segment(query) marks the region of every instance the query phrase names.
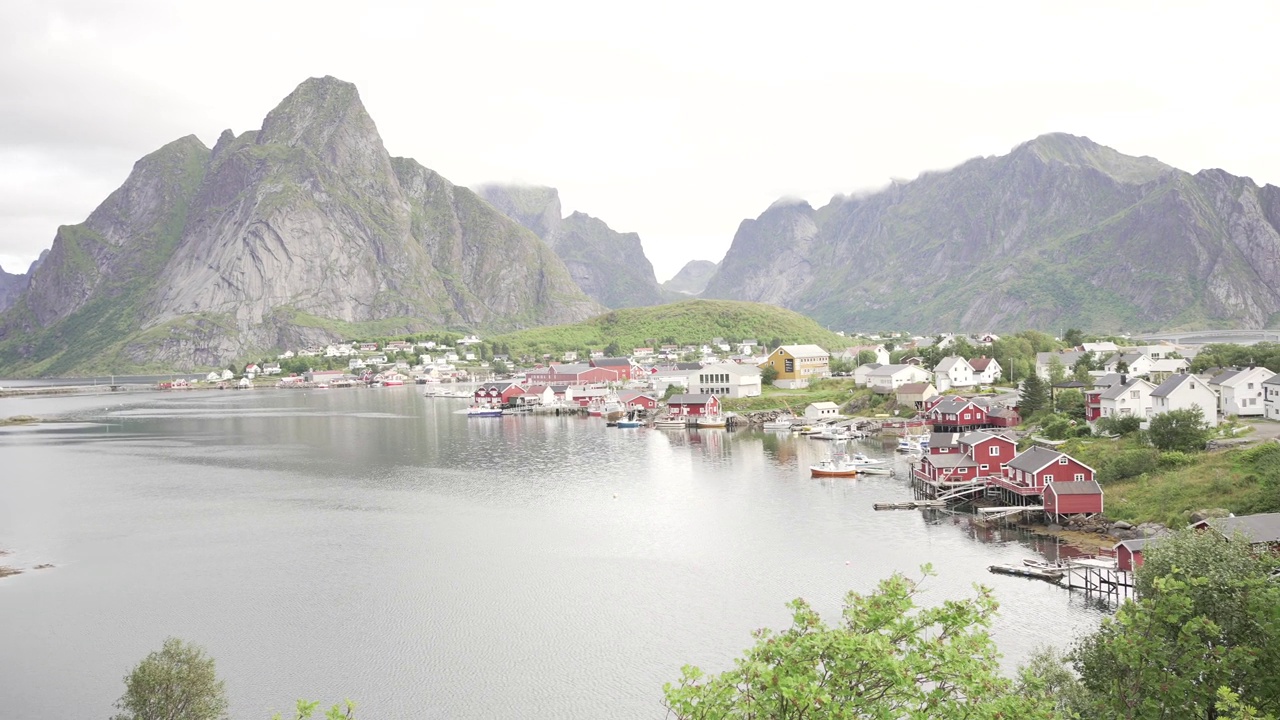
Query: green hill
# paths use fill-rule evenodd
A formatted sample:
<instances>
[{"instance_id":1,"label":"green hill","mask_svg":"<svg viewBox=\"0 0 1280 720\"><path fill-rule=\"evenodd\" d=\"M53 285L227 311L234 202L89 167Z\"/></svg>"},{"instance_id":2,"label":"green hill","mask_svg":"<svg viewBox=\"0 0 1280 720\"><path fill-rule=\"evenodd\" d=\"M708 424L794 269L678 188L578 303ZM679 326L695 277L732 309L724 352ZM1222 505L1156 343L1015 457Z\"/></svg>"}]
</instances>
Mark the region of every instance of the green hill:
<instances>
[{"instance_id":1,"label":"green hill","mask_svg":"<svg viewBox=\"0 0 1280 720\"><path fill-rule=\"evenodd\" d=\"M505 347L513 357L532 356L569 350L602 349L614 342L625 353L634 348L672 344L685 345L706 343L717 337L733 342L752 338L762 343L811 343L830 348L845 346L845 339L826 329L811 319L789 310L757 303L736 301L692 299L671 304L617 310L574 324L529 329L491 338L494 344Z\"/></svg>"}]
</instances>

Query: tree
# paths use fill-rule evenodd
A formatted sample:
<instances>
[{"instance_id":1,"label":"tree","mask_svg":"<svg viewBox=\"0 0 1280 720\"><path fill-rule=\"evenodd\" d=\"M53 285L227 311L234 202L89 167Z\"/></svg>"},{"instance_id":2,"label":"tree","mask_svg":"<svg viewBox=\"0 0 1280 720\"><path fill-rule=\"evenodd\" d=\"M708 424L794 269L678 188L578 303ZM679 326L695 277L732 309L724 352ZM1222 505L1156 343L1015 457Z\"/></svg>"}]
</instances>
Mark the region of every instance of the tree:
<instances>
[{"instance_id":1,"label":"tree","mask_svg":"<svg viewBox=\"0 0 1280 720\"><path fill-rule=\"evenodd\" d=\"M1140 417L1132 415L1123 416L1113 415L1101 418L1097 422L1098 429L1101 433L1122 436L1130 435L1140 430L1142 421Z\"/></svg>"},{"instance_id":2,"label":"tree","mask_svg":"<svg viewBox=\"0 0 1280 720\"><path fill-rule=\"evenodd\" d=\"M126 690L115 706L120 712L113 720L221 720L227 717L227 701L223 682L217 679L214 660L206 655L202 648L175 638L167 638L161 650L151 653L124 678Z\"/></svg>"},{"instance_id":3,"label":"tree","mask_svg":"<svg viewBox=\"0 0 1280 720\"><path fill-rule=\"evenodd\" d=\"M1054 398L1056 412L1061 413L1076 421L1084 421L1086 408L1083 392L1075 389L1062 389L1057 392Z\"/></svg>"},{"instance_id":4,"label":"tree","mask_svg":"<svg viewBox=\"0 0 1280 720\"><path fill-rule=\"evenodd\" d=\"M1220 708L1245 717L1255 709L1268 714L1280 709L1280 588L1269 576L1277 563L1269 554L1256 554L1244 538L1228 540L1217 533L1187 529L1146 546L1143 565L1137 572L1138 600L1126 603L1094 633L1080 641L1072 651L1073 661L1088 695L1089 706L1080 712L1084 718L1215 718ZM1236 693L1234 699L1223 698L1219 690L1225 687Z\"/></svg>"},{"instance_id":5,"label":"tree","mask_svg":"<svg viewBox=\"0 0 1280 720\"><path fill-rule=\"evenodd\" d=\"M876 362L877 358L876 354L870 350L861 350L857 355L855 361L855 367Z\"/></svg>"},{"instance_id":6,"label":"tree","mask_svg":"<svg viewBox=\"0 0 1280 720\"><path fill-rule=\"evenodd\" d=\"M355 703L347 699L343 704L335 704L325 711L324 720L352 720L354 717ZM295 711L296 711L295 720L309 720L320 707L320 702L297 699ZM280 713L274 713L272 720L283 720Z\"/></svg>"},{"instance_id":7,"label":"tree","mask_svg":"<svg viewBox=\"0 0 1280 720\"><path fill-rule=\"evenodd\" d=\"M762 384L772 386L778 375L778 371L771 365L763 368L761 374L761 380Z\"/></svg>"},{"instance_id":8,"label":"tree","mask_svg":"<svg viewBox=\"0 0 1280 720\"><path fill-rule=\"evenodd\" d=\"M976 598L949 602L939 607L918 608L915 602L918 583L896 573L868 595L848 593L839 623L829 627L803 599L792 601L793 625L781 633L766 629L755 632L756 643L729 671L710 677L694 666L684 666L680 682L664 686L665 705L676 718L995 718L1054 718L1053 706L1043 698L1015 694L1013 682L1001 676L996 649L987 631L997 605L989 589L979 587Z\"/></svg>"},{"instance_id":9,"label":"tree","mask_svg":"<svg viewBox=\"0 0 1280 720\"><path fill-rule=\"evenodd\" d=\"M1082 356L1073 366L1072 380L1083 384L1087 386L1091 384L1092 377L1090 374L1090 364L1084 359L1088 356Z\"/></svg>"},{"instance_id":10,"label":"tree","mask_svg":"<svg viewBox=\"0 0 1280 720\"><path fill-rule=\"evenodd\" d=\"M1070 328L1064 333L1063 340L1068 347L1079 347L1084 341L1083 332L1076 328Z\"/></svg>"},{"instance_id":11,"label":"tree","mask_svg":"<svg viewBox=\"0 0 1280 720\"><path fill-rule=\"evenodd\" d=\"M1037 375L1032 373L1023 380L1019 403L1019 412L1025 419L1042 410L1048 408L1050 401L1049 392L1043 380Z\"/></svg>"},{"instance_id":12,"label":"tree","mask_svg":"<svg viewBox=\"0 0 1280 720\"><path fill-rule=\"evenodd\" d=\"M491 369L494 374L503 375L508 373L509 369L506 363L500 359L496 359L491 362Z\"/></svg>"},{"instance_id":13,"label":"tree","mask_svg":"<svg viewBox=\"0 0 1280 720\"><path fill-rule=\"evenodd\" d=\"M1209 436L1209 424L1205 421L1203 411L1197 405L1189 408L1159 413L1151 418L1148 431L1152 444L1159 450L1178 450L1184 452L1196 452L1204 450Z\"/></svg>"},{"instance_id":14,"label":"tree","mask_svg":"<svg viewBox=\"0 0 1280 720\"><path fill-rule=\"evenodd\" d=\"M1049 382L1053 385L1061 384L1066 379L1066 368L1059 356L1055 354L1049 359L1048 366Z\"/></svg>"},{"instance_id":15,"label":"tree","mask_svg":"<svg viewBox=\"0 0 1280 720\"><path fill-rule=\"evenodd\" d=\"M621 349L616 340L609 342L604 351L605 356L610 357L617 357L621 355Z\"/></svg>"}]
</instances>

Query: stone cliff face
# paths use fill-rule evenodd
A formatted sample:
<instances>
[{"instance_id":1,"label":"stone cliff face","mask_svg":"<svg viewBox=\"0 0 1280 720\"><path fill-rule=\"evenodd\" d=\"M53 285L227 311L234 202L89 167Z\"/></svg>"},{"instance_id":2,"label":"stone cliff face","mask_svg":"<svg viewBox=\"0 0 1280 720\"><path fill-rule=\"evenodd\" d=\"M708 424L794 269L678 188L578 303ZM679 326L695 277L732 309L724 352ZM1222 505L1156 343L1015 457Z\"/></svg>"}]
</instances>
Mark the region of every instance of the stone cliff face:
<instances>
[{"instance_id":1,"label":"stone cliff face","mask_svg":"<svg viewBox=\"0 0 1280 720\"><path fill-rule=\"evenodd\" d=\"M1147 158L1130 157L1077 136L1048 135L1021 145L1005 156L971 160L952 170L927 174L867 196L835 199L817 211L804 204L777 203L755 220L744 221L704 296L773 302L850 329L900 327L923 331L1081 327L1102 331L1208 326L1260 327L1275 322L1280 308L1280 190L1215 170L1192 175Z\"/></svg>"},{"instance_id":2,"label":"stone cliff face","mask_svg":"<svg viewBox=\"0 0 1280 720\"><path fill-rule=\"evenodd\" d=\"M665 299L637 234L616 232L601 220L577 211L561 219L561 205L555 188L505 185L486 185L477 188L477 193L501 212L538 234L565 264L576 284L594 300L609 308L619 308L660 304Z\"/></svg>"},{"instance_id":3,"label":"stone cliff face","mask_svg":"<svg viewBox=\"0 0 1280 720\"><path fill-rule=\"evenodd\" d=\"M717 263L704 260L689 261L674 277L662 284L662 289L672 294L687 295L700 295L705 289L707 284L718 269Z\"/></svg>"},{"instance_id":4,"label":"stone cliff face","mask_svg":"<svg viewBox=\"0 0 1280 720\"><path fill-rule=\"evenodd\" d=\"M375 327L384 333L442 328L500 330L582 319L601 310L575 286L563 263L534 235L475 196L408 158L390 158L353 85L329 77L305 81L265 118L261 129L237 136L226 130L211 151L193 136L176 141L138 162L128 180L81 225L60 228L47 258L31 277L29 289L0 320L0 364L33 373L140 367L184 369L223 364L247 352L342 339L342 334Z\"/></svg>"},{"instance_id":5,"label":"stone cliff face","mask_svg":"<svg viewBox=\"0 0 1280 720\"><path fill-rule=\"evenodd\" d=\"M7 309L15 302L17 298L27 287L28 274L13 274L6 272L0 266L0 311Z\"/></svg>"}]
</instances>

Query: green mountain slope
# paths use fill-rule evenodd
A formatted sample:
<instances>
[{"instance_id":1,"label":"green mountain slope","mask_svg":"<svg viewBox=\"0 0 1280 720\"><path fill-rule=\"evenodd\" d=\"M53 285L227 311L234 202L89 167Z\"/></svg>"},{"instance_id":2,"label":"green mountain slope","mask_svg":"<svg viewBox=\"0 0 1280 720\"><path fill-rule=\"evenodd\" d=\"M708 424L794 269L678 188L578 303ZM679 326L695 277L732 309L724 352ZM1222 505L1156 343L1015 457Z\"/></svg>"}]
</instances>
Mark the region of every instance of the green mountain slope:
<instances>
[{"instance_id":1,"label":"green mountain slope","mask_svg":"<svg viewBox=\"0 0 1280 720\"><path fill-rule=\"evenodd\" d=\"M28 288L0 319L0 374L60 374L189 369L219 365L246 354L334 341L353 329L408 331L450 328L497 331L584 318L601 309L575 286L565 266L539 238L477 197L410 159L389 156L353 85L333 78L313 78L304 82L264 119L261 129L236 135L224 131L212 151L191 135L140 159L127 181L81 224L60 228L47 259L31 274Z\"/></svg>"},{"instance_id":2,"label":"green mountain slope","mask_svg":"<svg viewBox=\"0 0 1280 720\"><path fill-rule=\"evenodd\" d=\"M1089 328L1103 332L1215 326L1260 327L1275 323L1280 304L1280 190L1215 170L1192 175L1147 158L1130 157L1077 136L1054 134L1022 144L1006 156L974 159L948 171L929 173L864 197L837 197L819 210L802 203L777 203L755 220L744 221L704 296L774 302L846 329L904 327L919 331Z\"/></svg>"},{"instance_id":3,"label":"green mountain slope","mask_svg":"<svg viewBox=\"0 0 1280 720\"><path fill-rule=\"evenodd\" d=\"M627 353L633 348L665 344L702 344L719 337L732 342L750 338L765 343L780 340L786 343L811 343L829 347L843 347L845 339L824 328L808 317L767 304L718 300L691 299L675 303L651 307L622 309L609 312L576 324L530 329L494 337L492 342L509 346L512 355L552 353L585 348L602 348L615 341Z\"/></svg>"}]
</instances>

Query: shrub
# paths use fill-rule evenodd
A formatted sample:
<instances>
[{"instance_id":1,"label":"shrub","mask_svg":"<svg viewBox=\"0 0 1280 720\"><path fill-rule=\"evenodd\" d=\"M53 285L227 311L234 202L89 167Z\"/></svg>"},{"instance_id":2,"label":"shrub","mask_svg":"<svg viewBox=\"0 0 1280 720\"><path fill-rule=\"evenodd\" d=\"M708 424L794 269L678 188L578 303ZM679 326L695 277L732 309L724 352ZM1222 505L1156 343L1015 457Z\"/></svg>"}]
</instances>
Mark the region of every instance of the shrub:
<instances>
[{"instance_id":1,"label":"shrub","mask_svg":"<svg viewBox=\"0 0 1280 720\"><path fill-rule=\"evenodd\" d=\"M1106 434L1111 434L1119 436L1125 436L1130 435L1138 431L1141 426L1141 419L1135 416L1109 416L1097 420L1097 426L1099 431Z\"/></svg>"},{"instance_id":2,"label":"shrub","mask_svg":"<svg viewBox=\"0 0 1280 720\"><path fill-rule=\"evenodd\" d=\"M1050 439L1057 440L1062 440L1067 438L1073 434L1073 426L1070 420L1061 416L1054 416L1047 421L1042 427L1041 431L1044 436Z\"/></svg>"},{"instance_id":3,"label":"shrub","mask_svg":"<svg viewBox=\"0 0 1280 720\"><path fill-rule=\"evenodd\" d=\"M1134 448L1109 456L1102 461L1097 469L1097 479L1101 482L1111 482L1139 476L1158 467L1160 460L1160 455L1156 450L1148 448Z\"/></svg>"},{"instance_id":4,"label":"shrub","mask_svg":"<svg viewBox=\"0 0 1280 720\"><path fill-rule=\"evenodd\" d=\"M1189 466L1195 464L1196 460L1194 456L1184 452L1173 450L1175 451L1167 451L1159 454L1159 465L1163 468L1176 468Z\"/></svg>"}]
</instances>

